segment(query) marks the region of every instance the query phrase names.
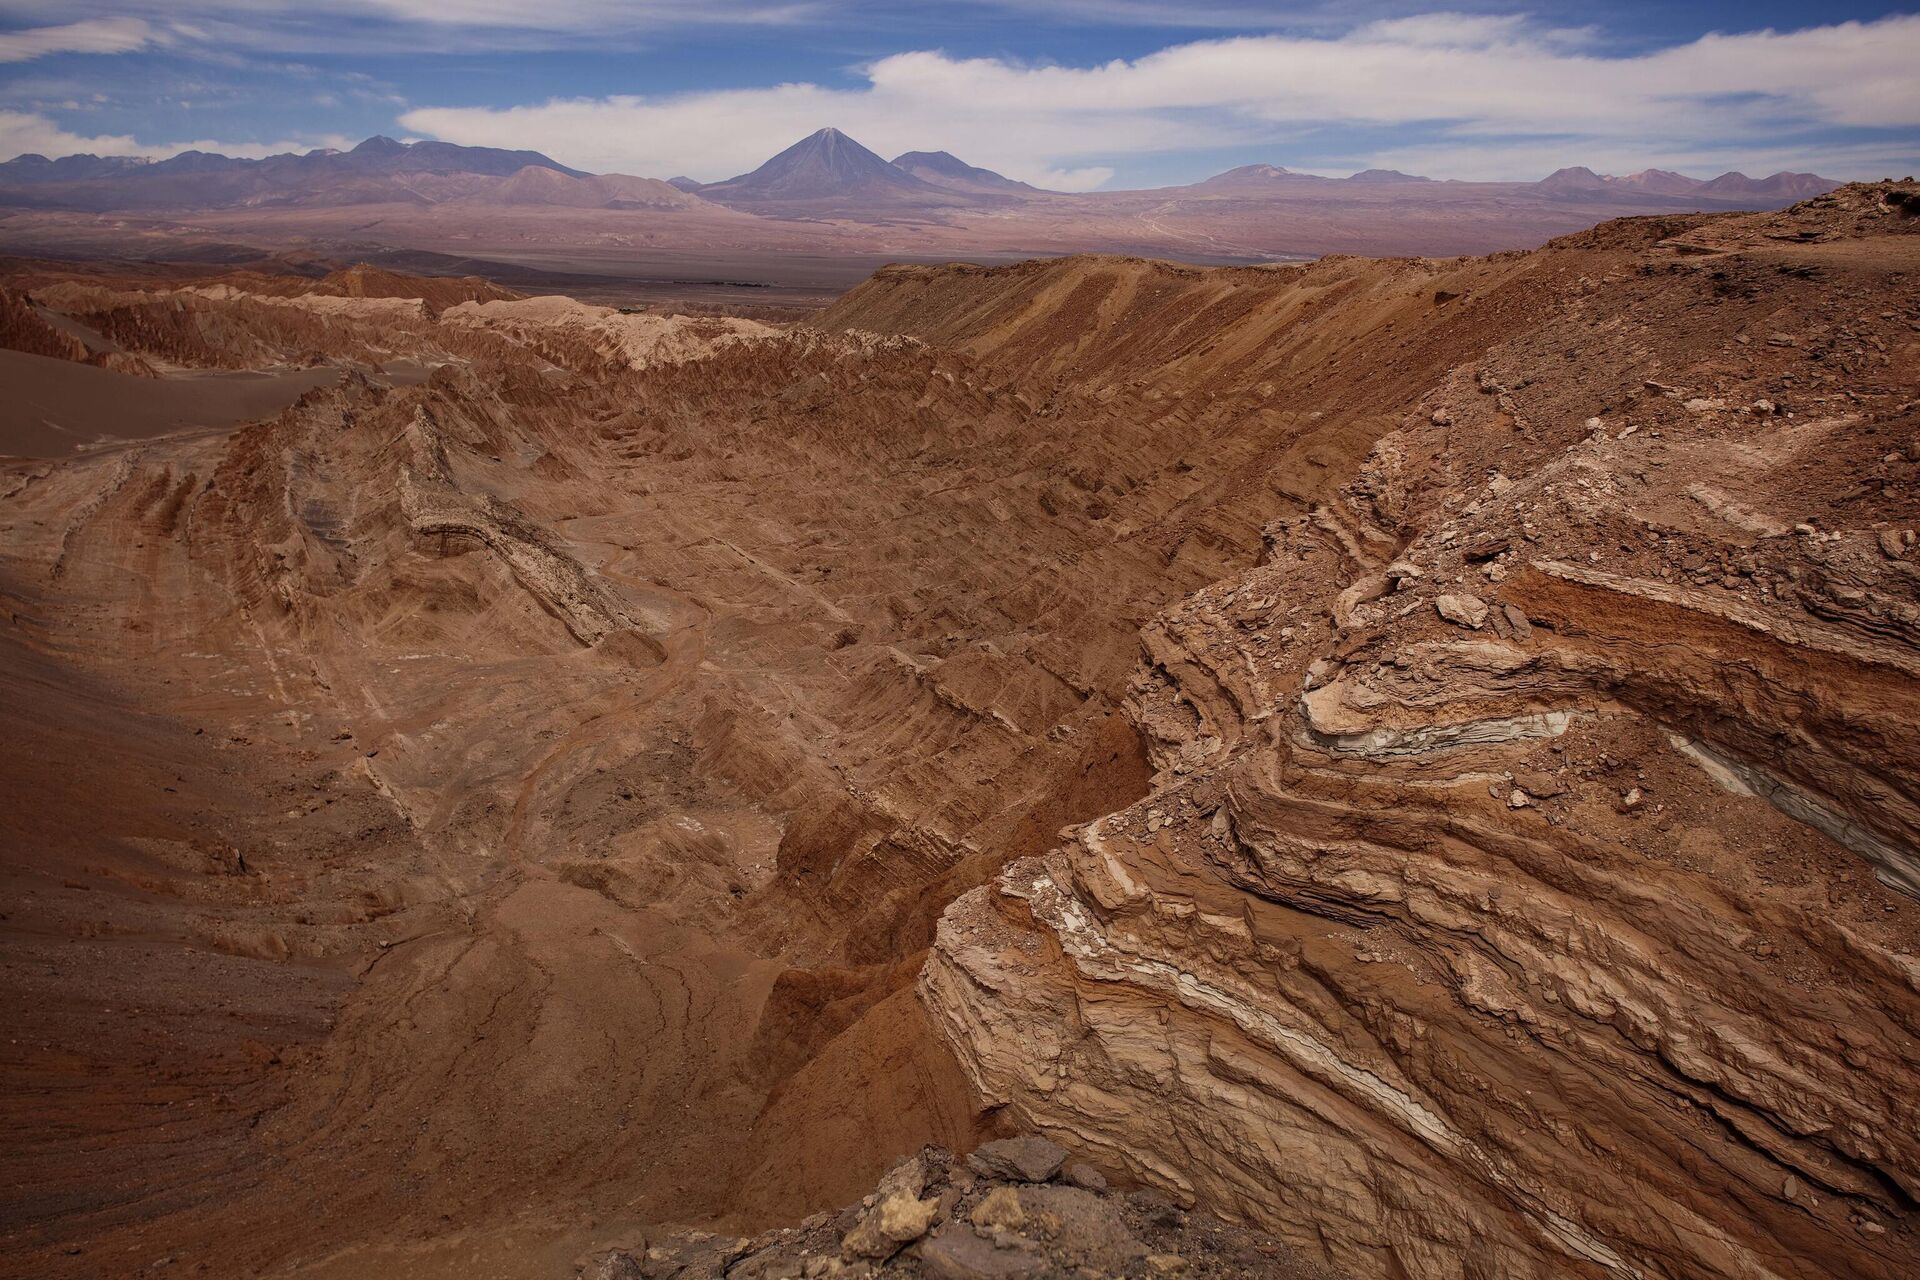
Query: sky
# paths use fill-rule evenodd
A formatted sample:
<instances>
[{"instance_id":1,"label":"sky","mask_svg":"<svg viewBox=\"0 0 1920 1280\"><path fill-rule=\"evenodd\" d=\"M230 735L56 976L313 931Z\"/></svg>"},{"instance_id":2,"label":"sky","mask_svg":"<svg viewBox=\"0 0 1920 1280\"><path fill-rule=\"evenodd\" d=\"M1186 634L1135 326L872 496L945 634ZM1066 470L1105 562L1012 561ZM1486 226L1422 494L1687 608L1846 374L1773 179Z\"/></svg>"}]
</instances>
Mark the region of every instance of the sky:
<instances>
[{"instance_id":1,"label":"sky","mask_svg":"<svg viewBox=\"0 0 1920 1280\"><path fill-rule=\"evenodd\" d=\"M1336 175L1374 166L1458 179L1534 179L1566 164L1619 174L1655 166L1690 173L1810 171L1845 180L1920 172L1920 11L1878 3L1543 1L1523 6L1361 0L1260 3L1234 0L538 0L0 0L0 158L20 153L167 156L190 148L250 156L350 145L373 134L538 150L579 169L717 180L745 171L813 130L832 125L888 157L906 150L944 150L1026 181L1070 191L1172 185L1252 162Z\"/></svg>"}]
</instances>

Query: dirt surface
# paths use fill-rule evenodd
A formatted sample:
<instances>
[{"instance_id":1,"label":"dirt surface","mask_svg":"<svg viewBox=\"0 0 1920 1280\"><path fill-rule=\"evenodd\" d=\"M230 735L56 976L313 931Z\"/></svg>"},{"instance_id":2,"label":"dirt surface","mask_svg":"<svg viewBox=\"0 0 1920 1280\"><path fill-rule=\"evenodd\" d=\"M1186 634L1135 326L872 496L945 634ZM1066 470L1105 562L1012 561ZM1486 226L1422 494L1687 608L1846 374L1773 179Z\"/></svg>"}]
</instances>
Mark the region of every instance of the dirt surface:
<instances>
[{"instance_id":1,"label":"dirt surface","mask_svg":"<svg viewBox=\"0 0 1920 1280\"><path fill-rule=\"evenodd\" d=\"M225 428L279 411L306 392L336 380L340 372L330 369L292 369L275 372L211 370L162 380L16 351L0 351L0 377L7 389L0 411L0 453L26 457L57 457L102 444L138 440L199 428Z\"/></svg>"},{"instance_id":2,"label":"dirt surface","mask_svg":"<svg viewBox=\"0 0 1920 1280\"><path fill-rule=\"evenodd\" d=\"M1196 1271L1256 1274L1898 1277L1914 1256L1916 983L1913 589L1920 244L1905 187L1856 187L1782 214L1615 222L1531 253L1215 270L1101 256L1003 267L888 268L806 326L473 295L44 270L13 280L32 313L85 349L25 358L91 376L99 350L148 365L139 387L300 367L326 382L263 420L0 467L0 750L0 981L6 993L0 1270L24 1276L550 1276L658 1245L691 1277L721 1253L693 1231L753 1240L854 1202L910 1153L1039 1130L1126 1194L1149 1189L1232 1247L1118 1207L1120 1228ZM864 1209L795 1230L804 1255L923 1274L921 1254L845 1256ZM1046 1265L1147 1275L1136 1254ZM941 1209L975 1225L981 1185Z\"/></svg>"},{"instance_id":3,"label":"dirt surface","mask_svg":"<svg viewBox=\"0 0 1920 1280\"><path fill-rule=\"evenodd\" d=\"M839 1280L1052 1280L1059 1277L1187 1277L1198 1280L1258 1275L1273 1280L1337 1280L1333 1273L1305 1262L1280 1240L1182 1208L1154 1191L1113 1191L1097 1168L1069 1159L1065 1149L1031 1134L989 1141L964 1159L930 1146L896 1163L865 1198L837 1213L821 1211L798 1224L743 1238L697 1231L655 1233L575 1263L594 1280L712 1280L723 1275L768 1280L828 1277Z\"/></svg>"}]
</instances>

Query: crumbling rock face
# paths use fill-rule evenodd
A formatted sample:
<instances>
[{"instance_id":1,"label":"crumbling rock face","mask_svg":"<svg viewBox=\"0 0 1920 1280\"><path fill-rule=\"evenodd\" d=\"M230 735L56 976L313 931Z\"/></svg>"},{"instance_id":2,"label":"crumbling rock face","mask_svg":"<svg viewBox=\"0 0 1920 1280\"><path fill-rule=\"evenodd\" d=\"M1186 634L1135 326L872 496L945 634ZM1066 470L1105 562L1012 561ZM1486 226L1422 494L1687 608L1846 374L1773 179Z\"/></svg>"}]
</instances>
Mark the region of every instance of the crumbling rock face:
<instances>
[{"instance_id":1,"label":"crumbling rock face","mask_svg":"<svg viewBox=\"0 0 1920 1280\"><path fill-rule=\"evenodd\" d=\"M89 353L84 342L70 334L60 332L36 310L30 296L0 288L0 344L8 349L67 360L85 361Z\"/></svg>"},{"instance_id":2,"label":"crumbling rock face","mask_svg":"<svg viewBox=\"0 0 1920 1280\"><path fill-rule=\"evenodd\" d=\"M441 313L445 324L508 334L556 364L575 369L610 362L634 368L704 355L718 345L767 337L768 327L752 321L721 317L663 316L624 314L609 307L596 307L562 298L543 298L460 303Z\"/></svg>"},{"instance_id":3,"label":"crumbling rock face","mask_svg":"<svg viewBox=\"0 0 1920 1280\"><path fill-rule=\"evenodd\" d=\"M519 583L582 644L592 645L633 624L585 569L557 545L554 538L491 494L471 495L461 490L449 473L446 452L431 419L422 408L404 430L412 461L399 475L400 508L412 533L424 539L437 539L443 551L448 539L473 539L501 558Z\"/></svg>"},{"instance_id":4,"label":"crumbling rock face","mask_svg":"<svg viewBox=\"0 0 1920 1280\"><path fill-rule=\"evenodd\" d=\"M1494 325L1485 349L1423 391L1323 511L1270 528L1268 562L1196 593L1152 624L1130 712L1154 744L1152 792L950 907L919 988L985 1103L1145 1183L1265 1228L1353 1273L1420 1276L1905 1276L1920 1258L1920 990L1914 633L1920 302L1911 285L1916 241L1872 191L1848 190L1780 215L1689 226L1687 262L1621 223L1534 254L1538 271L1566 273L1554 303L1527 327Z\"/></svg>"},{"instance_id":5,"label":"crumbling rock face","mask_svg":"<svg viewBox=\"0 0 1920 1280\"><path fill-rule=\"evenodd\" d=\"M8 1244L47 1274L84 1273L94 1249L146 1249L235 1275L269 1271L327 1239L347 1271L416 1266L413 1242L483 1231L505 1256L531 1257L508 1217L538 1205L544 1232L589 1232L588 1215L758 1224L837 1203L924 1141L963 1148L981 1136L963 1080L911 988L940 911L957 895L1142 792L1148 762L1122 710L1141 624L1174 599L1257 555L1271 493L1248 466L1301 428L1300 416L1181 411L1134 394L1079 406L1077 428L1053 430L1034 387L911 336L618 317L568 304L359 322L329 309L176 291L141 307L284 360L302 344L353 367L374 335L432 371L412 386L347 369L269 421L9 469L4 568L27 651L171 725L167 743L206 744L218 763L165 784L198 799L177 875L150 872L146 828L111 804L76 858L115 889L109 897L24 867L45 947L121 959L84 979L114 1002L62 994L60 965L30 971L49 991L20 1040L47 1079L84 1069L90 1097L140 1096L156 1041L182 1088L236 1096L189 1039L160 1037L147 1013L94 1025L71 1011L155 1007L147 946L174 957L225 954L311 976L294 1047L257 1028L250 1109L227 1125L185 1123L155 1141L107 1107L22 1115L8 1185L62 1188ZM207 1173L185 1193L139 1175L156 1151L188 1152ZM143 770L72 760L69 788L113 794ZM250 873L207 880L192 841L238 851ZM171 972L157 986L200 1008L193 984ZM80 807L22 800L7 820ZM223 1045L218 1005L195 1034ZM241 963L231 981L283 991Z\"/></svg>"},{"instance_id":6,"label":"crumbling rock face","mask_svg":"<svg viewBox=\"0 0 1920 1280\"><path fill-rule=\"evenodd\" d=\"M141 358L120 350L94 350L80 337L57 326L56 320L43 311L32 295L0 287L0 348L63 360L96 365L139 376L152 376L153 369Z\"/></svg>"}]
</instances>

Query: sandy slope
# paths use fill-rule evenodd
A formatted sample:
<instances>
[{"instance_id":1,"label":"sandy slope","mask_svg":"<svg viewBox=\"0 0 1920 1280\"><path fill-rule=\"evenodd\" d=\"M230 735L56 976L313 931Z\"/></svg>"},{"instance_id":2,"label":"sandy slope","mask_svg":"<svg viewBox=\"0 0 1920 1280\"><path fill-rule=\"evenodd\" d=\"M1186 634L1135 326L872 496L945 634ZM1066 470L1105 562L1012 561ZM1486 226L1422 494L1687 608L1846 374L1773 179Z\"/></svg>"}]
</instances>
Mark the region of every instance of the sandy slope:
<instances>
[{"instance_id":1,"label":"sandy slope","mask_svg":"<svg viewBox=\"0 0 1920 1280\"><path fill-rule=\"evenodd\" d=\"M9 388L0 416L0 453L31 457L58 456L98 443L143 439L194 428L228 427L279 410L307 391L337 379L338 371L323 369L288 370L275 373L232 371L163 380L136 376L49 357L0 350L0 376Z\"/></svg>"}]
</instances>

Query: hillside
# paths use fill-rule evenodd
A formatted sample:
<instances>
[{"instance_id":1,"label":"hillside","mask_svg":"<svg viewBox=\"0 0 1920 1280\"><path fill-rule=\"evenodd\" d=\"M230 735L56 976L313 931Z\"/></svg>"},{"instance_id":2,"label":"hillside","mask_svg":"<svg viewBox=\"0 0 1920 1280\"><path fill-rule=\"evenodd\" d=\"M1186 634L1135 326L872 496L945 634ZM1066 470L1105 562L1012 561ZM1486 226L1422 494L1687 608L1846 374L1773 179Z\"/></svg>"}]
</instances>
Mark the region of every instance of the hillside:
<instances>
[{"instance_id":1,"label":"hillside","mask_svg":"<svg viewBox=\"0 0 1920 1280\"><path fill-rule=\"evenodd\" d=\"M991 170L972 165L945 151L914 151L895 156L891 162L893 166L934 185L981 193L1004 193L1035 194L1040 190L1029 184L1011 179Z\"/></svg>"}]
</instances>

